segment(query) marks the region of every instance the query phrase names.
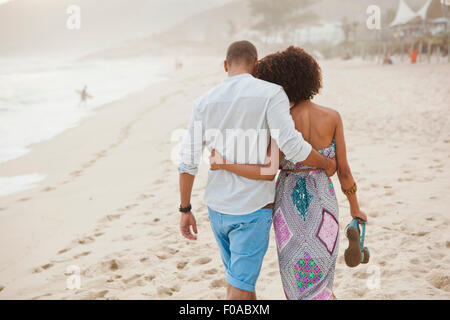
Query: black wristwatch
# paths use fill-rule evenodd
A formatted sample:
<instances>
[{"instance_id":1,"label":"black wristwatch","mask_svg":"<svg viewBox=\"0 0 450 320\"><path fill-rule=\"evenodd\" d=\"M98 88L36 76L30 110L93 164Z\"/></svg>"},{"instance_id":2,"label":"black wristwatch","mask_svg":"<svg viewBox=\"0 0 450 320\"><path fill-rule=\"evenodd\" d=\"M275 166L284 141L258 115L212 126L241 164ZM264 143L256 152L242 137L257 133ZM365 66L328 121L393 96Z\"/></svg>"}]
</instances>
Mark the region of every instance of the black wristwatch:
<instances>
[{"instance_id":1,"label":"black wristwatch","mask_svg":"<svg viewBox=\"0 0 450 320\"><path fill-rule=\"evenodd\" d=\"M187 213L191 212L192 208L191 204L190 204L186 207L182 207L180 204L179 211L183 213Z\"/></svg>"}]
</instances>

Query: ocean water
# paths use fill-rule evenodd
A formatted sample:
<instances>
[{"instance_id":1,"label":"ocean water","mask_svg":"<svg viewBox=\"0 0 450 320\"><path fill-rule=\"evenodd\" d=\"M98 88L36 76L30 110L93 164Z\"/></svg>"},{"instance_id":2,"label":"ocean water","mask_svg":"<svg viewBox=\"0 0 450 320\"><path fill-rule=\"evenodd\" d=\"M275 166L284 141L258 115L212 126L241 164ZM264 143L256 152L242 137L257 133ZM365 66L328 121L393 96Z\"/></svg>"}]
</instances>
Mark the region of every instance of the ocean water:
<instances>
[{"instance_id":1,"label":"ocean water","mask_svg":"<svg viewBox=\"0 0 450 320\"><path fill-rule=\"evenodd\" d=\"M108 103L124 97L128 94L142 89L155 82L164 80L164 73L167 69L171 61L163 59L152 59L148 58L123 60L79 61L71 61L48 59L22 59L0 59L0 164L19 157L29 152L31 145L50 139L56 135L78 124L80 120L95 113L95 109ZM15 180L11 178L1 180L0 195L8 193L8 190L19 190L21 185L35 183L44 177L40 172L29 176L20 176ZM87 91L93 98L88 100L86 105L80 105L80 97L76 90L82 90L86 84Z\"/></svg>"}]
</instances>

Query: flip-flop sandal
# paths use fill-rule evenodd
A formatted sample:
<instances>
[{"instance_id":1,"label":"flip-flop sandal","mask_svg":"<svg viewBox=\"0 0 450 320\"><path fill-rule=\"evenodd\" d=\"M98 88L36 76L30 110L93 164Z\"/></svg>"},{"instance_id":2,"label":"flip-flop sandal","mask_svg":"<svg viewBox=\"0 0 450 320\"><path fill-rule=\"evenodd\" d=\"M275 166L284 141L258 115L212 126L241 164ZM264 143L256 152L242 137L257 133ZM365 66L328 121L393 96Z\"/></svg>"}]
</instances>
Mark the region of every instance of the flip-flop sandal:
<instances>
[{"instance_id":1,"label":"flip-flop sandal","mask_svg":"<svg viewBox=\"0 0 450 320\"><path fill-rule=\"evenodd\" d=\"M346 235L349 241L349 246L345 251L344 256L346 264L350 267L357 267L361 262L365 264L369 262L370 257L370 253L368 247L364 247L365 229L365 221L358 218L354 218L346 228ZM359 221L363 222L362 223L362 235L359 227Z\"/></svg>"},{"instance_id":2,"label":"flip-flop sandal","mask_svg":"<svg viewBox=\"0 0 450 320\"><path fill-rule=\"evenodd\" d=\"M360 247L362 255L361 262L362 264L366 264L369 262L370 258L370 252L368 248L366 247L364 247L365 233L366 223L364 220L360 219L362 223L362 234L360 238Z\"/></svg>"}]
</instances>

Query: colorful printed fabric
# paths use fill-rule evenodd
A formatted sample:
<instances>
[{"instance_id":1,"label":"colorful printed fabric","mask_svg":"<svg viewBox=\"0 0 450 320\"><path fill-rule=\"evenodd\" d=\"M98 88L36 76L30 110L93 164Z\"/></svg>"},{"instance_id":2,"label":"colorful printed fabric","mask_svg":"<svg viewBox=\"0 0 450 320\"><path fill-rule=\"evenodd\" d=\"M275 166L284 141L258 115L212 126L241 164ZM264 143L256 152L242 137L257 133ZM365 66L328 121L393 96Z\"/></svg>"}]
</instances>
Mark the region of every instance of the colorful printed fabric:
<instances>
[{"instance_id":1,"label":"colorful printed fabric","mask_svg":"<svg viewBox=\"0 0 450 320\"><path fill-rule=\"evenodd\" d=\"M320 240L326 247L330 254L331 255L333 253L335 245L337 241L338 231L339 233L339 227L338 222L334 216L329 212L325 209L323 209L322 214L322 220L318 231L317 236Z\"/></svg>"},{"instance_id":2,"label":"colorful printed fabric","mask_svg":"<svg viewBox=\"0 0 450 320\"><path fill-rule=\"evenodd\" d=\"M281 211L281 209L279 209L279 210L275 212L273 219L273 224L276 231L277 245L280 250L284 248L284 247L289 241L292 236L292 234L289 229Z\"/></svg>"},{"instance_id":3,"label":"colorful printed fabric","mask_svg":"<svg viewBox=\"0 0 450 320\"><path fill-rule=\"evenodd\" d=\"M304 253L306 254L294 265L293 269L293 273L297 282L297 286L299 287L300 292L304 292L308 288L312 287L313 285L318 283L323 276L323 272L320 269L316 262L312 259L308 253Z\"/></svg>"},{"instance_id":4,"label":"colorful printed fabric","mask_svg":"<svg viewBox=\"0 0 450 320\"><path fill-rule=\"evenodd\" d=\"M300 177L297 181L296 185L293 189L291 196L293 202L300 214L304 221L306 218L307 210L313 197L308 191L306 187L306 182L305 178Z\"/></svg>"},{"instance_id":5,"label":"colorful printed fabric","mask_svg":"<svg viewBox=\"0 0 450 320\"><path fill-rule=\"evenodd\" d=\"M312 298L312 300L329 300L333 299L332 294L332 293L328 288L324 288L324 289L317 294L317 295Z\"/></svg>"},{"instance_id":6,"label":"colorful printed fabric","mask_svg":"<svg viewBox=\"0 0 450 320\"><path fill-rule=\"evenodd\" d=\"M335 197L335 192L333 184L330 178L328 178L329 182L329 184L328 189L331 196Z\"/></svg>"},{"instance_id":7,"label":"colorful printed fabric","mask_svg":"<svg viewBox=\"0 0 450 320\"><path fill-rule=\"evenodd\" d=\"M332 183L323 170L319 170L300 172L291 172L282 170L279 175L273 221L277 244L281 275L284 291L287 298L292 300L315 299L330 299L332 295L334 276L334 272L338 251L338 237L339 233L338 214L338 205ZM319 151L324 155L331 158L335 157L335 148L334 143L329 147ZM281 163L282 169L295 169L297 165L282 159Z\"/></svg>"}]
</instances>

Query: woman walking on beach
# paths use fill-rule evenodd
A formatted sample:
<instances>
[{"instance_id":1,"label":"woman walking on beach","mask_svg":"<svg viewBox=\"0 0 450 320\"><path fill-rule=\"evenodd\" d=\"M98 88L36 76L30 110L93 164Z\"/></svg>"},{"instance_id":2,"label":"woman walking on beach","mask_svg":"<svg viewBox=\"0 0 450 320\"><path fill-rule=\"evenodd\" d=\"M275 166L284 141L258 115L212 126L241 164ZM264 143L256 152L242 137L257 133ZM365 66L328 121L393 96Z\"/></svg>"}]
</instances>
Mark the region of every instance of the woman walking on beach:
<instances>
[{"instance_id":1,"label":"woman walking on beach","mask_svg":"<svg viewBox=\"0 0 450 320\"><path fill-rule=\"evenodd\" d=\"M276 196L273 217L282 282L285 294L288 299L334 299L333 286L335 265L338 253L339 226L338 219L338 204L332 182L322 170L288 162L281 154L280 172L276 187ZM277 84L283 87L292 105L291 112L296 128L313 147L325 156L337 159L338 175L343 191L349 200L351 215L367 221L366 215L360 210L356 194L356 186L347 159L342 119L337 111L315 104L310 100L319 92L322 83L321 70L314 58L300 48L290 47L283 52L270 55L261 60L257 67L257 78ZM271 176L263 175L260 169L271 165L243 165L221 162L220 155L216 155L211 165L212 170L226 170L250 179L273 179L275 175ZM268 157L271 162L270 151Z\"/></svg>"}]
</instances>

